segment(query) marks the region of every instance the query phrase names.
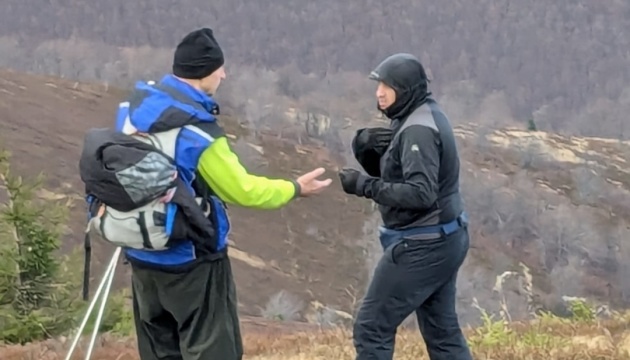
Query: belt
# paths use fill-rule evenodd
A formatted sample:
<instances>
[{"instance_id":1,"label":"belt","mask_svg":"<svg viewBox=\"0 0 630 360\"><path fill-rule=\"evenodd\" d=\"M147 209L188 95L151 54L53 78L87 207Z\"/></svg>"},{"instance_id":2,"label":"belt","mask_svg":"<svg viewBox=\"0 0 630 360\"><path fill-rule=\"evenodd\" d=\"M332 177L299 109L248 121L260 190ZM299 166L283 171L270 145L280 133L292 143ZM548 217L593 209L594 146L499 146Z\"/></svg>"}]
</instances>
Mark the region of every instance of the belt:
<instances>
[{"instance_id":1,"label":"belt","mask_svg":"<svg viewBox=\"0 0 630 360\"><path fill-rule=\"evenodd\" d=\"M381 226L380 229L381 234L396 234L403 237L417 235L439 234L445 236L447 236L454 233L460 229L468 226L469 220L466 212L462 212L457 218L450 222L443 224L416 227L402 230L397 230L387 229Z\"/></svg>"},{"instance_id":2,"label":"belt","mask_svg":"<svg viewBox=\"0 0 630 360\"><path fill-rule=\"evenodd\" d=\"M454 233L460 229L460 228L467 227L468 223L468 215L463 211L456 219L448 223L436 225L418 227L402 230L394 230L388 229L382 226L379 227L379 239L383 249L385 249L407 237L411 237L420 235L447 236Z\"/></svg>"},{"instance_id":3,"label":"belt","mask_svg":"<svg viewBox=\"0 0 630 360\"><path fill-rule=\"evenodd\" d=\"M439 232L443 235L449 235L456 232L461 228L467 228L469 221L468 216L466 212L462 212L456 219L448 223L441 225L436 226L433 230ZM423 230L423 227L419 228Z\"/></svg>"}]
</instances>

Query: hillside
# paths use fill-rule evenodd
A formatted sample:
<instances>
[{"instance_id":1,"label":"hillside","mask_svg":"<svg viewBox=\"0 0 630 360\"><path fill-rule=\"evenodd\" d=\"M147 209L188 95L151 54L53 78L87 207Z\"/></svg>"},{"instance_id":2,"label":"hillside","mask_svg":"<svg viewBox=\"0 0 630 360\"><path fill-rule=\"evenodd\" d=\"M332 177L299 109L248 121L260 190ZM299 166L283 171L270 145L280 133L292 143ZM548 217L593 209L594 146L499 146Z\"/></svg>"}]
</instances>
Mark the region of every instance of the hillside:
<instances>
[{"instance_id":1,"label":"hillside","mask_svg":"<svg viewBox=\"0 0 630 360\"><path fill-rule=\"evenodd\" d=\"M156 0L94 2L82 0L37 1L33 0L3 0L3 10L0 16L0 65L72 78L112 82L133 80L169 68L172 48L185 33L198 26L212 26L225 49L231 78L241 77L242 67L269 70L279 75L279 81L270 82L250 76L249 80L275 94L288 96L313 104L323 104L317 93L341 96L359 93L354 102L367 108L371 103L360 101L365 84L360 80L382 59L393 52L411 51L424 61L435 81L434 90L441 95L457 96L457 101L491 105L489 115L501 109L497 121L501 127L514 122L522 124L532 118L549 130L579 135L627 138L630 133L624 115L630 105L628 38L630 3L618 0L602 2L579 0L559 0L552 3L545 0L484 0L472 2L461 0L384 2L369 0L342 2L328 0L316 2L279 0L251 3L238 0L216 0L211 3L200 0L181 0L175 5ZM477 110L464 111L467 121L496 121L481 116L476 120ZM333 110L342 111L351 106L347 103Z\"/></svg>"},{"instance_id":2,"label":"hillside","mask_svg":"<svg viewBox=\"0 0 630 360\"><path fill-rule=\"evenodd\" d=\"M323 197L297 201L288 208L276 211L254 211L236 208L230 209L233 222L232 240L235 245L231 256L236 259L235 273L240 289L240 300L244 314L259 314L267 300L281 290L285 289L306 300L317 299L337 308L348 308L350 304L349 289L359 288L364 281L362 274L363 264L360 243L364 237L362 227L362 203L348 201L336 191ZM33 175L42 170L48 175L50 192L75 196L78 200L74 209L65 247L69 249L82 241L84 209L77 190L82 188L77 171L78 157L84 132L91 127L110 126L112 114L123 94L117 91L104 92L98 88L50 78L23 76L10 72L2 72L0 76L0 132L3 144L12 151L16 170L27 175ZM248 142L247 131L232 119L226 118L225 123L227 132L234 138L233 145L253 172L275 176L295 176L314 165L323 165L332 170L336 165L329 161L325 149L305 148L266 136L254 146ZM113 251L108 248L93 250L95 266L93 276L100 276L100 261L106 261ZM127 277L119 274L119 280L126 284ZM340 278L339 273L349 275ZM330 169L330 176L336 175ZM347 226L354 223L360 226Z\"/></svg>"},{"instance_id":3,"label":"hillside","mask_svg":"<svg viewBox=\"0 0 630 360\"><path fill-rule=\"evenodd\" d=\"M522 276L506 283L504 290L513 318L523 318L532 307L563 313L562 295L588 297L599 303L626 306L630 289L630 247L627 243L629 232L625 219L630 215L630 177L625 160L630 152L630 143L618 140L570 137L513 129L493 130L472 125L457 126L456 131L463 160L462 188L472 220L472 250L459 280L461 317L465 323L478 323L478 311L471 306L474 299L490 311L498 311L500 295L493 291L497 275L512 271ZM303 134L299 145L294 132L259 129L253 133L234 117L228 115L221 117L237 151L251 171L274 176L292 176L323 164L336 182L332 189L319 197L299 200L285 209L276 211L252 211L234 207L230 209L234 223L232 236L234 265L243 315L275 317L293 307L297 320L313 319L308 307L314 301L350 314L363 292L373 261L378 255L374 230L379 221L369 203L345 196L341 191L334 170L343 164L343 156L332 154L324 147L325 141L310 139ZM79 196L81 187L76 168L82 135L89 127L110 125L116 104L125 94L121 90L2 70L0 74L0 136L3 145L13 151L17 172L28 174L45 171L49 178L47 195ZM65 246L66 251L82 242L83 210L79 199L73 209ZM533 297L525 296L521 263L527 266L533 277ZM335 138L347 143L354 128L369 123L364 121L336 131ZM93 252L101 262L110 256L112 249L101 246ZM120 272L117 286L124 287L129 279ZM102 265L97 262L92 275L97 276ZM280 120L284 111L272 109ZM299 117L298 123L284 129L299 129Z\"/></svg>"}]
</instances>

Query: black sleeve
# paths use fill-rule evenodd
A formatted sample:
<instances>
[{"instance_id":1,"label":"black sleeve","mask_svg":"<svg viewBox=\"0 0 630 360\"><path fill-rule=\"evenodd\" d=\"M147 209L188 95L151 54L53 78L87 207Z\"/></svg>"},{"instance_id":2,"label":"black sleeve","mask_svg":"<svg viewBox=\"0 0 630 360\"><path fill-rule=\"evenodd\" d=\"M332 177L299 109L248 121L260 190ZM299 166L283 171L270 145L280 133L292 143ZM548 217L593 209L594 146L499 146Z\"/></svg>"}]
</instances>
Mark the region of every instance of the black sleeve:
<instances>
[{"instance_id":1,"label":"black sleeve","mask_svg":"<svg viewBox=\"0 0 630 360\"><path fill-rule=\"evenodd\" d=\"M380 156L375 150L371 149L364 149L360 150L355 150L354 152L355 158L359 164L370 176L377 177L381 177L380 170Z\"/></svg>"},{"instance_id":2,"label":"black sleeve","mask_svg":"<svg viewBox=\"0 0 630 360\"><path fill-rule=\"evenodd\" d=\"M380 156L373 147L369 146L369 138L366 134L367 129L359 129L352 140L351 147L355 158L361 167L371 176L376 177L380 177Z\"/></svg>"},{"instance_id":3,"label":"black sleeve","mask_svg":"<svg viewBox=\"0 0 630 360\"><path fill-rule=\"evenodd\" d=\"M400 135L399 150L403 174L402 182L392 183L376 178L366 178L363 187L363 193L365 197L374 200L377 204L411 210L424 210L432 207L437 199L438 191L438 179L440 159L440 147L438 134L431 128L419 125L413 125L403 130Z\"/></svg>"},{"instance_id":4,"label":"black sleeve","mask_svg":"<svg viewBox=\"0 0 630 360\"><path fill-rule=\"evenodd\" d=\"M357 130L357 131L352 141L352 150L356 160L369 175L375 177L381 177L380 170L380 160L382 155L388 147L394 134L391 128L376 127L374 128L365 128Z\"/></svg>"}]
</instances>

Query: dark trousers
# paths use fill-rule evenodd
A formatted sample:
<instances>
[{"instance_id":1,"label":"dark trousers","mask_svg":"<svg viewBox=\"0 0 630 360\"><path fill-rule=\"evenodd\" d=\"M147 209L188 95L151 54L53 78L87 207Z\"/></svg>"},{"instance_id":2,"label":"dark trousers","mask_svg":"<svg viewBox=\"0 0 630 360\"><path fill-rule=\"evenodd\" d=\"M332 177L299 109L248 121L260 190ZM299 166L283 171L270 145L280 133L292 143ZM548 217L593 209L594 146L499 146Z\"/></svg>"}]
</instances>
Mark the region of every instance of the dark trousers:
<instances>
[{"instance_id":1,"label":"dark trousers","mask_svg":"<svg viewBox=\"0 0 630 360\"><path fill-rule=\"evenodd\" d=\"M237 303L235 287L229 257L217 261L200 263L186 273L176 274L134 267L132 277L133 305L139 353L142 360L206 360L210 359L237 360L242 359L243 351L237 311Z\"/></svg>"},{"instance_id":2,"label":"dark trousers","mask_svg":"<svg viewBox=\"0 0 630 360\"><path fill-rule=\"evenodd\" d=\"M452 234L431 239L411 240L403 239L387 247L375 270L374 275L354 324L353 338L358 360L392 360L394 351L395 337L399 325L412 313L416 313L420 330L425 341L430 360L472 360L471 354L460 327L456 311L456 280L458 271L466 256L469 248L469 236L466 228L462 228Z\"/></svg>"}]
</instances>

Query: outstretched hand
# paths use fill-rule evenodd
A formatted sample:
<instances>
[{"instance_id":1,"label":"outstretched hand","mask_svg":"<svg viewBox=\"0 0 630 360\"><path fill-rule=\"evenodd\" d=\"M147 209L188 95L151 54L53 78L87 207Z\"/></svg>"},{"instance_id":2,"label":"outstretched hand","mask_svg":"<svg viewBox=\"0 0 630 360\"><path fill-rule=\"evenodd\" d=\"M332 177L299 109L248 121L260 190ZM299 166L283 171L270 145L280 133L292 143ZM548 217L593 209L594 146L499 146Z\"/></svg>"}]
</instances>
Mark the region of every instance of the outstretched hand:
<instances>
[{"instance_id":1,"label":"outstretched hand","mask_svg":"<svg viewBox=\"0 0 630 360\"><path fill-rule=\"evenodd\" d=\"M324 168L318 168L301 176L296 180L300 186L300 196L306 197L320 193L322 191L332 183L332 179L319 180L318 177L324 174L325 170Z\"/></svg>"}]
</instances>

